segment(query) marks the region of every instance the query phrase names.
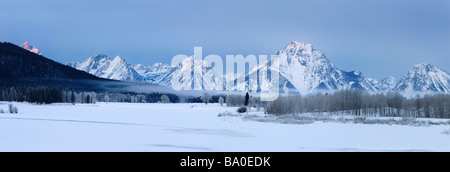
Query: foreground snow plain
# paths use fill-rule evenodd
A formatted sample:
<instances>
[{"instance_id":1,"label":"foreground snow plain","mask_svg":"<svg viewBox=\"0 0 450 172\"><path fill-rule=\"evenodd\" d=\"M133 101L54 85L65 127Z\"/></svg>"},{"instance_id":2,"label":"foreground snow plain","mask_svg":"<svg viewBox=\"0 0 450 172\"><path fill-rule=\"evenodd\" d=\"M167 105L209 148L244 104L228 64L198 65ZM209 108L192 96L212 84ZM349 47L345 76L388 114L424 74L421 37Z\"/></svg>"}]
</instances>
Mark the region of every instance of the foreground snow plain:
<instances>
[{"instance_id":1,"label":"foreground snow plain","mask_svg":"<svg viewBox=\"0 0 450 172\"><path fill-rule=\"evenodd\" d=\"M218 117L218 114L227 111L234 112L236 108L222 107L217 104L145 104L111 103L98 103L94 105L71 105L67 104L35 105L24 103L12 103L19 108L19 114L0 114L0 151L145 151L175 151L190 152L204 151L209 152L236 151L240 152L281 151L295 152L300 151L399 151L450 151L450 135L444 134L446 130L450 130L450 125L442 125L423 127L388 125L347 124L318 122L302 125L259 122L247 120L241 117ZM8 102L0 102L0 109L7 110Z\"/></svg>"}]
</instances>

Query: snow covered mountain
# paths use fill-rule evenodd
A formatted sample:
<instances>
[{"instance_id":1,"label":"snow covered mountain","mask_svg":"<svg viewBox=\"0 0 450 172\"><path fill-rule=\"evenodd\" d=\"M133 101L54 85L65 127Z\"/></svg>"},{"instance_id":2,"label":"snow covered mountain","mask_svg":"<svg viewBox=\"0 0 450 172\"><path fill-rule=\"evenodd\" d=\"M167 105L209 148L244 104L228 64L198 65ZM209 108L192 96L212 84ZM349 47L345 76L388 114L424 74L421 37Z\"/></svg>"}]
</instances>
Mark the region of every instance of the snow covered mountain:
<instances>
[{"instance_id":1,"label":"snow covered mountain","mask_svg":"<svg viewBox=\"0 0 450 172\"><path fill-rule=\"evenodd\" d=\"M367 81L372 85L376 87L376 89L380 90L379 89L378 87L379 85L380 84L378 80L371 78L367 78Z\"/></svg>"},{"instance_id":2,"label":"snow covered mountain","mask_svg":"<svg viewBox=\"0 0 450 172\"><path fill-rule=\"evenodd\" d=\"M153 83L157 83L155 82L161 80L161 76L162 77L173 68L169 65L164 63L157 63L149 67L148 65L148 67L141 64L133 65L133 69L141 76L143 77L146 82Z\"/></svg>"},{"instance_id":3,"label":"snow covered mountain","mask_svg":"<svg viewBox=\"0 0 450 172\"><path fill-rule=\"evenodd\" d=\"M162 63L157 63L151 66L145 66L141 64L131 65L122 58L118 57L111 59L105 55L99 55L92 57L81 63L68 63L68 65L99 77L130 82L143 82L157 84L165 86L173 86L171 82L174 77L179 83L173 87L188 89L200 88L204 89L221 88L225 85L225 90L247 90L258 91L270 89L276 83L267 78L275 71L279 72L279 79L278 86L282 92L291 92L305 94L309 94L321 91L326 91L344 89L361 89L369 91L423 91L450 92L450 74L432 65L424 64L416 65L399 83L395 78L390 76L379 81L371 78L367 78L358 70L348 72L341 70L335 66L327 59L325 54L321 51L314 49L312 45L307 43L291 42L283 50L276 53L277 57L260 63L250 71L247 75L237 75L237 79L230 83L224 81L232 78L232 74L224 74L215 72L206 61L192 57L186 59L176 66L172 66ZM267 73L265 78L258 78L258 72ZM274 68L271 64L275 64L280 65L278 69ZM239 80L245 80L245 83L238 83Z\"/></svg>"},{"instance_id":4,"label":"snow covered mountain","mask_svg":"<svg viewBox=\"0 0 450 172\"><path fill-rule=\"evenodd\" d=\"M105 55L101 54L102 55L97 55L89 58L85 61L81 63L68 63L67 65L75 68L79 70L84 71L99 77L104 78L123 81L132 82L145 82L144 78L135 71L131 65L122 58L118 56L112 59Z\"/></svg>"},{"instance_id":5,"label":"snow covered mountain","mask_svg":"<svg viewBox=\"0 0 450 172\"><path fill-rule=\"evenodd\" d=\"M161 77L155 81L157 83L161 85L167 86L171 86L174 88L179 88L187 90L193 90L199 88L208 90L219 89L223 89L223 75L216 72L210 67L206 61L197 59L192 56L184 60L178 65L172 68L166 73ZM178 81L178 85L172 85L171 80L174 79Z\"/></svg>"},{"instance_id":6,"label":"snow covered mountain","mask_svg":"<svg viewBox=\"0 0 450 172\"><path fill-rule=\"evenodd\" d=\"M81 63L68 63L66 64L79 70L85 71L99 77L130 82L142 82L158 84L164 86L172 86L172 78L175 78L180 82L173 87L180 87L184 89L190 89L199 88L211 90L214 88L223 88L223 79L222 75L217 73L208 65L206 61L200 60L193 57L188 58L182 61L179 65L172 67L170 65L162 63L157 63L151 66L145 66L141 64L131 65L122 58L118 57L111 59L105 55L99 55L92 57ZM202 83L202 78L204 79Z\"/></svg>"},{"instance_id":7,"label":"snow covered mountain","mask_svg":"<svg viewBox=\"0 0 450 172\"><path fill-rule=\"evenodd\" d=\"M426 91L441 92L450 93L450 74L447 72L441 69L436 66L428 64L419 64L415 65L414 69L410 70L407 75L404 76L400 81L398 85L395 89L397 91L403 91L407 92L416 91Z\"/></svg>"},{"instance_id":8,"label":"snow covered mountain","mask_svg":"<svg viewBox=\"0 0 450 172\"><path fill-rule=\"evenodd\" d=\"M318 91L323 90L352 89L356 88L371 91L377 91L376 87L372 85L370 81L364 77L362 73L358 71L345 72L336 67L328 60L323 52L314 49L311 44L296 42L292 42L287 45L285 49L276 53L277 57L260 64L250 71L246 78L253 78L248 76L255 75L257 71L264 72L278 71L280 74L280 79L279 86L281 90L294 89L298 92L304 94L312 93ZM275 84L265 78L259 81L250 79L250 83L255 83L262 82L265 87ZM232 90L236 88L241 88L242 90L243 85L239 85L235 87L226 86L228 90ZM279 70L276 69L269 64L279 64Z\"/></svg>"},{"instance_id":9,"label":"snow covered mountain","mask_svg":"<svg viewBox=\"0 0 450 172\"><path fill-rule=\"evenodd\" d=\"M151 66L148 66L148 67L141 64L133 65L133 69L141 75L144 76L146 76L150 74L159 73L163 73L167 72L171 70L171 66L167 64L163 63L157 63Z\"/></svg>"},{"instance_id":10,"label":"snow covered mountain","mask_svg":"<svg viewBox=\"0 0 450 172\"><path fill-rule=\"evenodd\" d=\"M43 55L42 54L37 47L31 46L27 40L21 47L22 48L34 53L39 55Z\"/></svg>"}]
</instances>

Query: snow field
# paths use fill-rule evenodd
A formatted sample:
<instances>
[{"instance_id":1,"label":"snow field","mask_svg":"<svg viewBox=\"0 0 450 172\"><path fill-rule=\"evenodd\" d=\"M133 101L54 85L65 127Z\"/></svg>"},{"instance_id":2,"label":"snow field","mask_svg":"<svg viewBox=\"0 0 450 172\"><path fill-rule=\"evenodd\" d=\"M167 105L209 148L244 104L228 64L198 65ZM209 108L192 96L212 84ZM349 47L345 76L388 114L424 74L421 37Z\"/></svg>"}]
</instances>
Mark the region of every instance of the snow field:
<instances>
[{"instance_id":1,"label":"snow field","mask_svg":"<svg viewBox=\"0 0 450 172\"><path fill-rule=\"evenodd\" d=\"M449 130L449 125L434 125L427 127L422 127L391 125L377 125L329 123L319 122L301 125L295 124L284 124L246 120L242 117L234 117L230 116L218 117L218 114L227 111L235 113L236 108L222 107L218 104L153 104L105 103L98 103L94 105L71 105L67 104L35 105L24 103L12 103L19 108L19 114L0 114L0 151L145 151L180 151L184 152L211 151L236 151L240 152L281 151L414 151L450 151L450 135L444 133ZM9 103L1 101L0 108L6 111ZM248 115L265 116L260 112L252 112Z\"/></svg>"}]
</instances>

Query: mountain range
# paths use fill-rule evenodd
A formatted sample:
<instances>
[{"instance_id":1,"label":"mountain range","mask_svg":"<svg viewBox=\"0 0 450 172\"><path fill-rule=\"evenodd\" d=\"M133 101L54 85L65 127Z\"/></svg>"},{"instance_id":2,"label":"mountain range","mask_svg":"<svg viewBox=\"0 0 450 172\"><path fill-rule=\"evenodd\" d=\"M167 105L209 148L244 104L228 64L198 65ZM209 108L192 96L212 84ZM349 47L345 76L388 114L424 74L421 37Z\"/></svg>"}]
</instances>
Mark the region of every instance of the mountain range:
<instances>
[{"instance_id":1,"label":"mountain range","mask_svg":"<svg viewBox=\"0 0 450 172\"><path fill-rule=\"evenodd\" d=\"M289 90L305 94L325 90L354 89L361 89L374 92L377 91L421 91L450 92L450 74L435 66L428 64L421 64L417 65L406 75L398 82L394 77L389 76L379 81L375 79L365 77L359 70L347 71L341 70L332 64L326 57L325 53L319 50L314 49L311 44L298 42L291 42L283 50L276 52L277 57L261 63L255 67L246 75L239 75L239 77L244 77L245 83L228 85L225 86L225 90L247 89L252 86L251 90L261 90L256 83L262 82L263 87L271 86L275 83L266 78L255 79L251 77L257 75L257 72L271 72L276 70L280 75L280 81L278 86L282 90ZM189 88L208 88L208 89L221 87L223 79L223 75L212 70L205 61L199 60L192 57L185 60L176 66L172 66L162 63L157 63L151 66L146 66L141 64L133 65L129 64L126 60L120 57L110 58L105 55L98 55L88 59L81 63L68 63L68 65L80 70L85 71L99 77L130 82L141 82L159 84L165 86L172 86L170 80L174 77L180 78L181 84L176 87ZM203 71L199 76L208 75L201 85L201 78L195 78L193 71ZM279 69L273 68L271 64L279 63ZM229 77L230 73L224 76ZM202 69L193 69L196 67Z\"/></svg>"},{"instance_id":2,"label":"mountain range","mask_svg":"<svg viewBox=\"0 0 450 172\"><path fill-rule=\"evenodd\" d=\"M174 76L180 80L180 85L175 85L172 87L178 87L186 89L192 89L196 88L207 89L212 89L219 85L219 80L222 76L213 71L211 67L207 65L206 61L195 59L197 58L191 57L184 59L178 66L172 66L162 63L157 63L151 66L145 66L141 64L132 65L119 56L112 59L107 56L102 54L103 55L97 55L89 58L85 61L80 63L73 62L65 64L82 71L84 71L99 77L104 78L129 82L137 82L152 83L167 86L172 86L171 81ZM203 82L203 84L201 84L202 79L194 76L207 76Z\"/></svg>"},{"instance_id":3,"label":"mountain range","mask_svg":"<svg viewBox=\"0 0 450 172\"><path fill-rule=\"evenodd\" d=\"M450 74L434 65L428 64L418 64L399 81L391 76L378 80L366 77L359 70L349 71L345 71L340 69L331 63L327 58L324 52L314 49L311 44L298 42L291 42L282 50L275 53L276 58L262 62L249 71L246 75L238 75L234 84L228 84L223 87L224 78L230 78L230 74L223 75L214 71L205 61L192 57L186 59L177 65L173 66L162 63L157 63L151 66L147 66L140 64L133 65L127 62L124 58L120 57L111 58L106 55L102 54L91 57L85 61L80 63L74 62L65 64L77 69L91 74L101 78L130 82L149 83L188 89L200 88L204 89L221 88L226 90L249 89L249 85L251 90L261 90L257 83L261 82L263 87L271 86L275 83L266 78L261 78L255 79L251 76L257 76L258 72L266 72L269 74L273 71L279 72L280 79L278 85L281 90L287 90L303 94L307 94L319 91L324 91L344 89L361 89L373 92L380 92L393 91L408 92L423 91L442 92L446 93L450 92ZM174 77L179 81L179 85L172 86L171 81ZM31 46L27 42L22 47L29 50ZM271 64L280 64L278 69L273 68ZM247 81L244 83L236 84L238 79ZM201 78L197 78L194 76L205 76L203 82ZM31 50L38 50L34 46ZM38 51L32 51L30 52L41 53Z\"/></svg>"},{"instance_id":4,"label":"mountain range","mask_svg":"<svg viewBox=\"0 0 450 172\"><path fill-rule=\"evenodd\" d=\"M10 43L0 43L0 86L17 86L15 87L23 86L63 86L66 88L82 89L87 88L94 88L89 86L92 83L96 81L108 81L107 79L103 79L79 70L74 69L39 55L38 51L34 52ZM28 49L30 46L26 46ZM89 81L91 82L84 82Z\"/></svg>"},{"instance_id":5,"label":"mountain range","mask_svg":"<svg viewBox=\"0 0 450 172\"><path fill-rule=\"evenodd\" d=\"M110 58L105 55L101 54L90 58L85 61L81 63L68 63L67 65L75 68L79 70L84 71L99 77L104 78L115 80L119 80L129 82L140 82L144 81L144 77L139 74L133 69L129 63L127 63L122 57L118 56L113 59Z\"/></svg>"}]
</instances>

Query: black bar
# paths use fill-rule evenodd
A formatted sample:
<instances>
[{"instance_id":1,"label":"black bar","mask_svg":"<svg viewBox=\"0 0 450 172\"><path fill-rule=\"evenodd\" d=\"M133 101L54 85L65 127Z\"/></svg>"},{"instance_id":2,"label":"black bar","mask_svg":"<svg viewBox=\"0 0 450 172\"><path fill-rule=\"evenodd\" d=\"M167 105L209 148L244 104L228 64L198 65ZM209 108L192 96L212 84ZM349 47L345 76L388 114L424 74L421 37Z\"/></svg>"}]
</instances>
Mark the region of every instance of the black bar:
<instances>
[{"instance_id":1,"label":"black bar","mask_svg":"<svg viewBox=\"0 0 450 172\"><path fill-rule=\"evenodd\" d=\"M20 172L22 168L41 169L55 169L61 171L71 170L80 172L96 170L108 170L124 172L133 171L157 171L162 168L162 172L187 170L202 171L231 171L235 170L242 171L264 170L277 171L282 171L286 169L291 169L287 171L311 171L309 169L313 169L312 171L321 171L328 170L332 171L341 170L361 170L365 171L369 169L376 171L383 171L386 169L396 169L403 170L406 168L413 168L420 164L410 164L420 159L423 163L424 167L431 168L429 160L435 161L436 159L424 159L422 153L390 153L388 154L380 153L292 153L208 153L188 152L184 153L176 152L168 153L71 153L52 153L45 155L38 153L31 154L15 153L3 153L3 157L2 164L4 168L11 167ZM183 166L181 162L189 157L190 159L203 160L215 160L212 166L207 164L192 166ZM267 163L249 164L248 161L257 157L262 159L266 158ZM236 158L240 163L232 163L226 164L226 158L230 158L233 162ZM447 160L441 159L436 162L441 162L443 166ZM409 162L405 164L399 163L402 161ZM243 164L245 158L247 163Z\"/></svg>"}]
</instances>

